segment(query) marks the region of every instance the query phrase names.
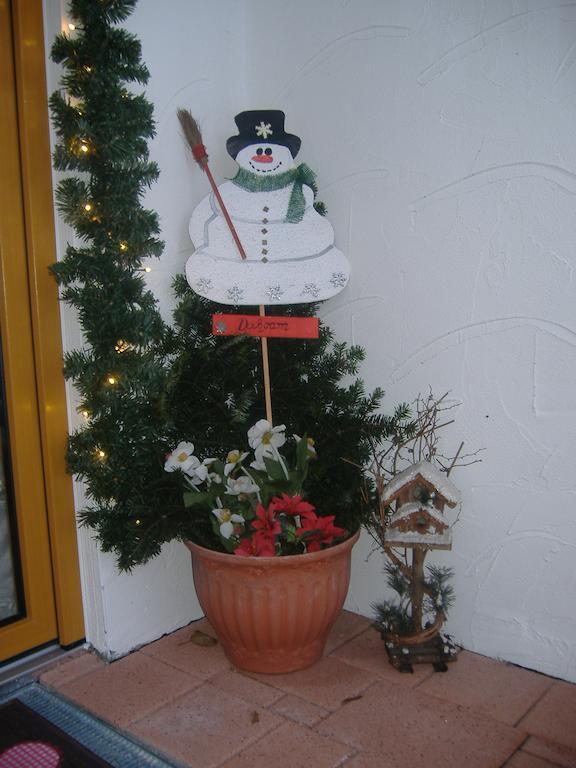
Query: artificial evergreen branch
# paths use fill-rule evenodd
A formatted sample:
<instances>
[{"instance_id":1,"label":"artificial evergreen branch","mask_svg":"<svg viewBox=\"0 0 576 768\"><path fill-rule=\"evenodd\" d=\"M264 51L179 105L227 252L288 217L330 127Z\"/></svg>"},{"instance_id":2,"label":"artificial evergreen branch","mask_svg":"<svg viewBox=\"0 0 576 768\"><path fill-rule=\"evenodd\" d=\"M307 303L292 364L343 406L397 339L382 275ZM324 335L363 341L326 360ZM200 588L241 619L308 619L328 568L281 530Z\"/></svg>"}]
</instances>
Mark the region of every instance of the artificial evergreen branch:
<instances>
[{"instance_id":1,"label":"artificial evergreen branch","mask_svg":"<svg viewBox=\"0 0 576 768\"><path fill-rule=\"evenodd\" d=\"M119 554L121 567L128 567L158 552L163 535L147 533L166 510L165 476L162 470L162 446L168 444L160 402L166 382L165 352L170 336L158 312L156 302L142 280L144 260L162 253L157 215L143 208L139 200L145 190L159 176L157 166L148 159L147 141L154 135L152 107L143 95L127 91L128 82L146 83L149 74L140 59L140 43L133 35L112 25L124 20L133 10L135 0L73 0L69 9L77 30L72 35L60 34L53 45L52 58L63 66L62 89L52 95L50 102L58 142L54 152L54 167L69 174L59 184L55 195L60 213L82 242L81 246L69 245L63 260L51 269L61 288L61 297L76 309L87 346L65 355L65 374L76 386L85 423L70 437L67 456L70 470L85 481L91 505L80 513L80 519L95 528L105 549L115 548ZM130 539L142 543L137 558L119 543Z\"/></svg>"}]
</instances>

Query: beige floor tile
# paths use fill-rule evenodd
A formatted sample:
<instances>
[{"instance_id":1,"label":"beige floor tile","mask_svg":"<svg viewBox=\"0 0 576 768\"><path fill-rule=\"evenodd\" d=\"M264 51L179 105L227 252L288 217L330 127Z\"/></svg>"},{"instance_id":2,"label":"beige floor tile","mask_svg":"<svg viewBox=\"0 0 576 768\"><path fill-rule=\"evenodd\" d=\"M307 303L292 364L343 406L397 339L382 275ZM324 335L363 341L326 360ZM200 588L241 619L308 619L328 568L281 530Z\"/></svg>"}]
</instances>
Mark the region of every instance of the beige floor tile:
<instances>
[{"instance_id":1,"label":"beige floor tile","mask_svg":"<svg viewBox=\"0 0 576 768\"><path fill-rule=\"evenodd\" d=\"M283 696L283 691L265 684L234 668L219 673L210 678L210 683L222 690L235 695L248 702L264 707L271 705Z\"/></svg>"},{"instance_id":2,"label":"beige floor tile","mask_svg":"<svg viewBox=\"0 0 576 768\"><path fill-rule=\"evenodd\" d=\"M309 729L294 723L286 723L224 764L223 768L264 768L270 766L277 766L283 768L337 768L351 752L350 747L329 738L320 735Z\"/></svg>"},{"instance_id":3,"label":"beige floor tile","mask_svg":"<svg viewBox=\"0 0 576 768\"><path fill-rule=\"evenodd\" d=\"M340 613L328 637L325 649L325 654L328 654L364 631L371 625L371 620L358 614L343 610Z\"/></svg>"},{"instance_id":4,"label":"beige floor tile","mask_svg":"<svg viewBox=\"0 0 576 768\"><path fill-rule=\"evenodd\" d=\"M538 736L549 741L555 742L576 751L576 684L561 682L555 682L549 689L542 698L520 722L519 726L532 735Z\"/></svg>"},{"instance_id":5,"label":"beige floor tile","mask_svg":"<svg viewBox=\"0 0 576 768\"><path fill-rule=\"evenodd\" d=\"M264 675L250 674L255 678L308 701L330 710L338 709L346 699L360 695L374 680L373 675L363 670L345 663L329 655L307 669L281 675Z\"/></svg>"},{"instance_id":6,"label":"beige floor tile","mask_svg":"<svg viewBox=\"0 0 576 768\"><path fill-rule=\"evenodd\" d=\"M361 752L347 761L345 763L342 768L396 768L396 763L389 762L385 754L372 753L368 752ZM421 768L418 766L414 766L414 768ZM423 765L422 768L426 768L428 767ZM452 767L446 766L446 768L450 768Z\"/></svg>"},{"instance_id":7,"label":"beige floor tile","mask_svg":"<svg viewBox=\"0 0 576 768\"><path fill-rule=\"evenodd\" d=\"M141 652L157 659L171 666L194 675L203 679L207 679L213 675L232 668L222 649L220 642L213 645L200 645L192 641L193 635L199 632L215 637L214 631L209 623L203 619L160 639L142 648Z\"/></svg>"},{"instance_id":8,"label":"beige floor tile","mask_svg":"<svg viewBox=\"0 0 576 768\"><path fill-rule=\"evenodd\" d=\"M531 736L522 746L523 751L549 761L551 763L562 768L576 768L576 751L564 746L535 737Z\"/></svg>"},{"instance_id":9,"label":"beige floor tile","mask_svg":"<svg viewBox=\"0 0 576 768\"><path fill-rule=\"evenodd\" d=\"M508 664L502 663L474 653L463 651L445 674L434 674L421 684L420 689L437 697L468 706L500 721L512 725L518 722L551 686L552 681L543 675Z\"/></svg>"},{"instance_id":10,"label":"beige floor tile","mask_svg":"<svg viewBox=\"0 0 576 768\"><path fill-rule=\"evenodd\" d=\"M202 683L200 679L175 669L141 653L137 652L63 685L58 689L61 693L101 718L121 727L127 726L131 722L140 718Z\"/></svg>"},{"instance_id":11,"label":"beige floor tile","mask_svg":"<svg viewBox=\"0 0 576 768\"><path fill-rule=\"evenodd\" d=\"M506 768L553 768L553 764L546 760L534 756L522 751L519 751L513 755L511 759L506 764Z\"/></svg>"},{"instance_id":12,"label":"beige floor tile","mask_svg":"<svg viewBox=\"0 0 576 768\"><path fill-rule=\"evenodd\" d=\"M463 707L431 697L420 691L379 682L366 691L361 699L350 703L315 726L317 731L349 744L361 751L383 756L396 768L453 768L500 768L525 738L525 734L508 726L478 715Z\"/></svg>"},{"instance_id":13,"label":"beige floor tile","mask_svg":"<svg viewBox=\"0 0 576 768\"><path fill-rule=\"evenodd\" d=\"M290 694L282 695L282 697L270 708L275 712L280 715L302 725L313 726L329 714L329 710Z\"/></svg>"},{"instance_id":14,"label":"beige floor tile","mask_svg":"<svg viewBox=\"0 0 576 768\"><path fill-rule=\"evenodd\" d=\"M41 683L57 689L65 684L77 679L89 673L106 666L104 662L94 653L86 651L72 658L65 659L49 669L41 675L39 679Z\"/></svg>"},{"instance_id":15,"label":"beige floor tile","mask_svg":"<svg viewBox=\"0 0 576 768\"><path fill-rule=\"evenodd\" d=\"M175 700L133 725L130 730L140 739L193 768L210 768L217 766L283 723L282 718L217 688L209 683L205 684Z\"/></svg>"},{"instance_id":16,"label":"beige floor tile","mask_svg":"<svg viewBox=\"0 0 576 768\"><path fill-rule=\"evenodd\" d=\"M408 686L416 686L424 680L434 674L432 665L428 664L413 665L414 673L406 673L400 672L389 663L383 642L379 633L370 627L362 633L333 652L332 656L340 659L351 665L356 666L376 674L380 678L387 680L397 685Z\"/></svg>"}]
</instances>

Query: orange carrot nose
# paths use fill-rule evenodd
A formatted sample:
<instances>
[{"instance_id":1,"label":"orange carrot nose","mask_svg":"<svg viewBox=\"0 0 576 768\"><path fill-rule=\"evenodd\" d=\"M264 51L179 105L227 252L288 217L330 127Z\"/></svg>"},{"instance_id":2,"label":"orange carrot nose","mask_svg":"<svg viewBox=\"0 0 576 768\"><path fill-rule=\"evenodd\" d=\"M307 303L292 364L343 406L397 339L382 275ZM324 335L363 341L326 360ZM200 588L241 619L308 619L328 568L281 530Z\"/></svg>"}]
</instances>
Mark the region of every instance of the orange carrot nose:
<instances>
[{"instance_id":1,"label":"orange carrot nose","mask_svg":"<svg viewBox=\"0 0 576 768\"><path fill-rule=\"evenodd\" d=\"M256 162L263 163L269 163L273 162L273 157L274 156L270 155L260 154L262 155L254 155L251 159Z\"/></svg>"}]
</instances>

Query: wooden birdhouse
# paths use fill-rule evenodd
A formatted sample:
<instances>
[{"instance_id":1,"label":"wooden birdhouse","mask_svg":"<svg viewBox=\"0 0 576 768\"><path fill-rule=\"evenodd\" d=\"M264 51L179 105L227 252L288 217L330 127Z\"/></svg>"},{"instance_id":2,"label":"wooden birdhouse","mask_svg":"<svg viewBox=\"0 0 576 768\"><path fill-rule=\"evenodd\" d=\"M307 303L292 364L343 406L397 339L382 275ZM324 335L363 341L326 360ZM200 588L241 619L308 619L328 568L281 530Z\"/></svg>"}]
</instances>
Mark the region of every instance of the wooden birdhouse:
<instances>
[{"instance_id":1,"label":"wooden birdhouse","mask_svg":"<svg viewBox=\"0 0 576 768\"><path fill-rule=\"evenodd\" d=\"M443 472L429 462L422 461L397 474L384 489L382 500L385 505L396 504L396 509L389 521L386 536L386 542L389 546L428 549L451 549L451 531L443 512L446 505L452 508L456 506L460 499L460 494L458 490Z\"/></svg>"},{"instance_id":2,"label":"wooden birdhouse","mask_svg":"<svg viewBox=\"0 0 576 768\"><path fill-rule=\"evenodd\" d=\"M431 504L424 504L420 502L409 502L398 508L389 521L386 536L386 541L389 546L404 547L425 547L431 549L451 549L451 533L450 528L442 513Z\"/></svg>"},{"instance_id":3,"label":"wooden birdhouse","mask_svg":"<svg viewBox=\"0 0 576 768\"><path fill-rule=\"evenodd\" d=\"M385 534L385 550L393 561L399 563L403 574L409 584L410 596L411 634L400 637L385 631L381 632L390 663L401 671L411 672L414 663L432 663L436 671L447 671L447 662L455 660L457 649L447 635L439 633L445 618L441 609L436 610L436 620L422 627L425 594L431 594L425 578L424 563L427 552L432 549L451 549L451 529L444 515L444 506L454 507L460 502L460 493L444 472L429 462L420 461L394 476L383 490L381 500L387 506L395 504L395 510L388 521ZM412 562L410 568L397 559L392 549L398 547L412 549Z\"/></svg>"}]
</instances>

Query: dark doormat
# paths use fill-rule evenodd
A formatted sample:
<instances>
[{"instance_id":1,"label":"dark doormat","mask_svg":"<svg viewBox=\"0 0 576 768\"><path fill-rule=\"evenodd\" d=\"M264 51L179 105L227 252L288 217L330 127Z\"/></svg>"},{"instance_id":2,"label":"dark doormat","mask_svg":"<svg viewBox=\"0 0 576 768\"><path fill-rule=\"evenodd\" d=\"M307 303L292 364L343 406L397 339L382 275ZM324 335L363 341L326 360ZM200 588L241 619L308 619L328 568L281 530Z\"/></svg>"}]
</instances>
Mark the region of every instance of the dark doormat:
<instances>
[{"instance_id":1,"label":"dark doormat","mask_svg":"<svg viewBox=\"0 0 576 768\"><path fill-rule=\"evenodd\" d=\"M0 768L174 768L174 765L149 752L146 748L31 680L21 679L0 687Z\"/></svg>"}]
</instances>

